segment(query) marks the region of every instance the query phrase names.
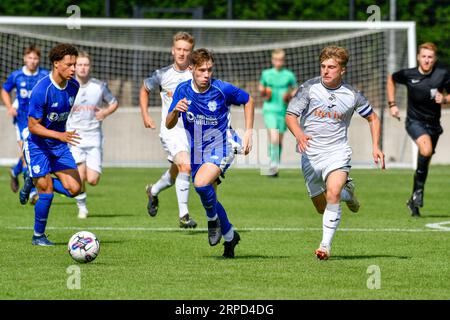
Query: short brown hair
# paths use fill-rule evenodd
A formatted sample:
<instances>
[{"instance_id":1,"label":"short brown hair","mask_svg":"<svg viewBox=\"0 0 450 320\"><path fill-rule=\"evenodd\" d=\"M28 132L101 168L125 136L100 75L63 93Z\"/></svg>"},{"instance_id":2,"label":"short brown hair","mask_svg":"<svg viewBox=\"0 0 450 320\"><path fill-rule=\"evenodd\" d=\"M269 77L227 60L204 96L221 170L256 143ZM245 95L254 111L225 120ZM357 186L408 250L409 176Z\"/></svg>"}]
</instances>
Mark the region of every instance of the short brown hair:
<instances>
[{"instance_id":1,"label":"short brown hair","mask_svg":"<svg viewBox=\"0 0 450 320\"><path fill-rule=\"evenodd\" d=\"M320 57L320 61L321 63L326 60L329 59L335 59L343 68L347 65L349 58L349 53L345 48L337 46L329 46L324 48L321 52Z\"/></svg>"},{"instance_id":2,"label":"short brown hair","mask_svg":"<svg viewBox=\"0 0 450 320\"><path fill-rule=\"evenodd\" d=\"M199 66L208 61L211 61L214 65L214 57L212 52L204 48L200 48L190 53L189 58L189 64L194 67Z\"/></svg>"},{"instance_id":3,"label":"short brown hair","mask_svg":"<svg viewBox=\"0 0 450 320\"><path fill-rule=\"evenodd\" d=\"M438 51L437 47L434 43L430 42L426 42L419 45L417 54L418 53L420 53L420 50L423 49L427 49L433 51L437 56L437 51Z\"/></svg>"},{"instance_id":4,"label":"short brown hair","mask_svg":"<svg viewBox=\"0 0 450 320\"><path fill-rule=\"evenodd\" d=\"M59 61L63 59L66 55L74 56L78 56L78 50L73 45L65 43L61 43L53 47L49 53L49 58L52 65L55 61Z\"/></svg>"},{"instance_id":5,"label":"short brown hair","mask_svg":"<svg viewBox=\"0 0 450 320\"><path fill-rule=\"evenodd\" d=\"M23 53L24 56L29 54L30 53L34 52L40 59L41 54L41 50L40 49L37 45L33 44L30 44L30 45L24 48Z\"/></svg>"},{"instance_id":6,"label":"short brown hair","mask_svg":"<svg viewBox=\"0 0 450 320\"><path fill-rule=\"evenodd\" d=\"M195 39L193 36L186 32L182 31L178 32L173 36L173 39L172 44L174 45L176 41L183 40L191 44L192 44L192 49L195 45Z\"/></svg>"}]
</instances>

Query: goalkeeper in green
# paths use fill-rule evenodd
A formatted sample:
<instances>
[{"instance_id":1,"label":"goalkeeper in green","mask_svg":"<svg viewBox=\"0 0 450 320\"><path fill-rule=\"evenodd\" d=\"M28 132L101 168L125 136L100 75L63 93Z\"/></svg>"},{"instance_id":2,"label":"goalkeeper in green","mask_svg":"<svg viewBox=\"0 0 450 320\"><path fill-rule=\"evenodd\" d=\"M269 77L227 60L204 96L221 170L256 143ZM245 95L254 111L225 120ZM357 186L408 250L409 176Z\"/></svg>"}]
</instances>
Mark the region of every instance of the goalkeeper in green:
<instances>
[{"instance_id":1,"label":"goalkeeper in green","mask_svg":"<svg viewBox=\"0 0 450 320\"><path fill-rule=\"evenodd\" d=\"M264 100L263 109L264 121L265 125L268 130L270 162L270 168L268 174L271 177L278 177L278 169L281 155L283 135L286 130L285 116L287 105L294 93L297 83L296 77L293 72L284 67L285 59L285 52L281 49L277 49L272 52L272 68L266 69L262 71L259 87L259 90Z\"/></svg>"}]
</instances>

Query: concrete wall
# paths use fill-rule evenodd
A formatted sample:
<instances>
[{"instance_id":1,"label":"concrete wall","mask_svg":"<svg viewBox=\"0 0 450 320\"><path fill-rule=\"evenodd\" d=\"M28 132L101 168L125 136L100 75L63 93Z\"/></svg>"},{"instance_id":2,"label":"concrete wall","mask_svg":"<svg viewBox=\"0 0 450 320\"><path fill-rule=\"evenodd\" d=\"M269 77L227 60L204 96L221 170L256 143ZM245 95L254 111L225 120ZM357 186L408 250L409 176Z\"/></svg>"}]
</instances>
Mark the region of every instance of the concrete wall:
<instances>
[{"instance_id":1,"label":"concrete wall","mask_svg":"<svg viewBox=\"0 0 450 320\"><path fill-rule=\"evenodd\" d=\"M159 140L160 108L150 108L151 115L157 121L158 129L154 130L144 128L139 109L120 107L117 112L106 119L103 125L105 139L104 160L106 166L167 166L166 155L162 149ZM386 115L385 119L384 142L383 148L386 155L388 167L394 167L406 163L412 163L412 144L404 128L404 114L401 123ZM352 161L355 166L372 164L370 131L366 120L355 114L349 130L350 143L353 149ZM239 156L234 164L241 166L263 167L268 164L267 151L267 137L263 122L261 110L257 109L255 116L254 148L249 157ZM14 161L18 154L14 128L6 114L6 107L0 106L0 164L8 164ZM450 110L443 110L442 123L445 132L441 137L436 154L433 159L433 164L450 164ZM295 140L289 131L285 133L282 162L284 166L298 166L299 156L295 151ZM234 107L232 113L233 128L242 133L244 128L243 113L242 108Z\"/></svg>"}]
</instances>

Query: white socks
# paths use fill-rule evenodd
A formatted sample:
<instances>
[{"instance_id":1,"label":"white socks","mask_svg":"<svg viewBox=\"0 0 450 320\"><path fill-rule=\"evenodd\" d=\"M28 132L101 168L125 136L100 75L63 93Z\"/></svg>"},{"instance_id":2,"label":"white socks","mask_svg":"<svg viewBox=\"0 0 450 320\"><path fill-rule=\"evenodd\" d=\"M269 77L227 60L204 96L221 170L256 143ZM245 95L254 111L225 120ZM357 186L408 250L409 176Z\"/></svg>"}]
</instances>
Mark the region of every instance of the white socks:
<instances>
[{"instance_id":1,"label":"white socks","mask_svg":"<svg viewBox=\"0 0 450 320\"><path fill-rule=\"evenodd\" d=\"M75 197L77 204L78 208L82 209L86 209L86 202L87 194L84 192Z\"/></svg>"},{"instance_id":2,"label":"white socks","mask_svg":"<svg viewBox=\"0 0 450 320\"><path fill-rule=\"evenodd\" d=\"M160 192L168 188L173 185L175 181L171 178L169 171L168 169L153 186L152 185L151 192L153 196L157 196Z\"/></svg>"},{"instance_id":3,"label":"white socks","mask_svg":"<svg viewBox=\"0 0 450 320\"><path fill-rule=\"evenodd\" d=\"M336 231L340 223L341 217L341 208L340 204L327 204L326 208L323 215L323 236L321 244L322 248L323 247L331 248L332 241Z\"/></svg>"},{"instance_id":4,"label":"white socks","mask_svg":"<svg viewBox=\"0 0 450 320\"><path fill-rule=\"evenodd\" d=\"M175 185L178 202L179 210L179 216L180 218L189 213L188 206L189 191L190 185L190 178L189 174L180 171L175 181Z\"/></svg>"},{"instance_id":5,"label":"white socks","mask_svg":"<svg viewBox=\"0 0 450 320\"><path fill-rule=\"evenodd\" d=\"M228 242L232 241L232 240L234 236L234 229L232 226L229 231L225 234L223 236L224 240Z\"/></svg>"}]
</instances>

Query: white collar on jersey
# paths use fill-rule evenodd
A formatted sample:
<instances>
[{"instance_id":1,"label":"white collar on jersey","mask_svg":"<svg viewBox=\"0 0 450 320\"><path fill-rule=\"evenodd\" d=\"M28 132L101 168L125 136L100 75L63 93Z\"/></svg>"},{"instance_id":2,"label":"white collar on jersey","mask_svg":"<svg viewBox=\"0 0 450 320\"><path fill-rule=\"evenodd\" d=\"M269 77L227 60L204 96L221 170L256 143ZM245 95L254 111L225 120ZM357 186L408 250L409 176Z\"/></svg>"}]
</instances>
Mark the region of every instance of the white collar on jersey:
<instances>
[{"instance_id":1,"label":"white collar on jersey","mask_svg":"<svg viewBox=\"0 0 450 320\"><path fill-rule=\"evenodd\" d=\"M336 90L340 88L342 86L343 82L341 81L339 85L337 87L333 88L330 87L325 85L322 80L321 78L320 81L323 87L324 86L326 89L331 90Z\"/></svg>"},{"instance_id":2,"label":"white collar on jersey","mask_svg":"<svg viewBox=\"0 0 450 320\"><path fill-rule=\"evenodd\" d=\"M57 89L61 90L65 90L69 81L69 80L66 81L66 85L62 88L56 83L52 77L52 72L50 72L49 77L52 83Z\"/></svg>"},{"instance_id":3,"label":"white collar on jersey","mask_svg":"<svg viewBox=\"0 0 450 320\"><path fill-rule=\"evenodd\" d=\"M194 92L201 94L203 94L207 92L211 87L211 80L208 87L205 91L201 92L200 92L195 88L194 84L194 80L192 78L191 83L191 88L192 88Z\"/></svg>"},{"instance_id":4,"label":"white collar on jersey","mask_svg":"<svg viewBox=\"0 0 450 320\"><path fill-rule=\"evenodd\" d=\"M39 66L34 73L32 73L28 70L26 66L23 66L22 69L22 71L25 75L30 76L34 76L38 74L39 72Z\"/></svg>"}]
</instances>

